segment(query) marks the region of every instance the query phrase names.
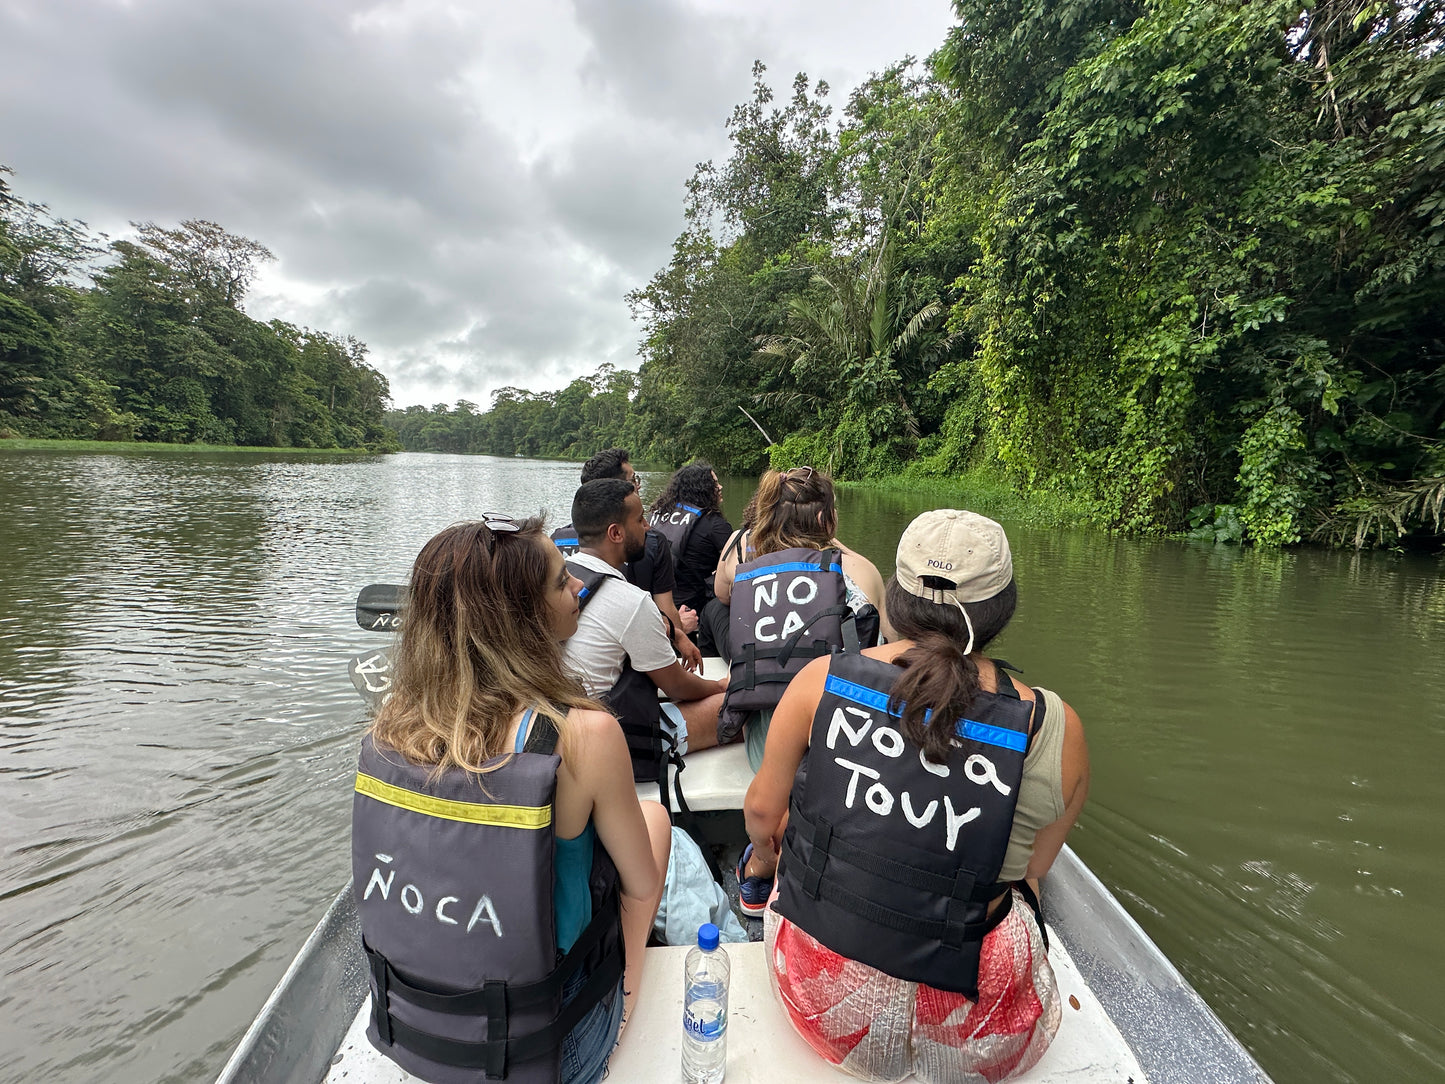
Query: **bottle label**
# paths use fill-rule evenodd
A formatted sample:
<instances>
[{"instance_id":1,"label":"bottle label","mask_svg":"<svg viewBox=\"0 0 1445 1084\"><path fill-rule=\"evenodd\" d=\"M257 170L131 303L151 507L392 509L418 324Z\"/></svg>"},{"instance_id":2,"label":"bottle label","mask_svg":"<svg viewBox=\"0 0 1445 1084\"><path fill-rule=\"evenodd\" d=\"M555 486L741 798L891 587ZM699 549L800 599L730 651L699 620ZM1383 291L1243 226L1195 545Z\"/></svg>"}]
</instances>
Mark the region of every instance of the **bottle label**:
<instances>
[{"instance_id":1,"label":"bottle label","mask_svg":"<svg viewBox=\"0 0 1445 1084\"><path fill-rule=\"evenodd\" d=\"M710 1041L718 1039L724 1034L726 1026L726 1017L714 1008L700 1013L689 1007L684 1013L684 1027L687 1033L702 1041Z\"/></svg>"}]
</instances>

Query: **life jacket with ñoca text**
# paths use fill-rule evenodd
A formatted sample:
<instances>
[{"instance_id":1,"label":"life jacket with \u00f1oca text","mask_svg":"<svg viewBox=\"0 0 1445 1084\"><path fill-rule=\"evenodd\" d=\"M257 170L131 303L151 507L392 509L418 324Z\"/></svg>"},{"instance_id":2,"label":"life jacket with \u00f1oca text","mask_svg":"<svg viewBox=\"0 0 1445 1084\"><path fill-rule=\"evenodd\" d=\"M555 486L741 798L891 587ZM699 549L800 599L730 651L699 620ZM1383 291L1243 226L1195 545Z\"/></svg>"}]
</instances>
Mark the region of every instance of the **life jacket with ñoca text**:
<instances>
[{"instance_id":1,"label":"life jacket with \u00f1oca text","mask_svg":"<svg viewBox=\"0 0 1445 1084\"><path fill-rule=\"evenodd\" d=\"M901 671L896 665L861 655L839 654L831 659L824 690L813 719L808 750L795 778L779 876L778 912L833 951L895 977L977 998L978 961L983 938L1007 913L1011 896L998 879L1007 851L1029 739L1031 716L1043 712L1041 694L1033 705L1019 698L1010 681L1001 675L998 693L977 692L966 719L956 720L954 746L943 764L933 764L902 734L898 716L889 713L890 690ZM1006 897L991 917L987 912L991 900Z\"/></svg>"},{"instance_id":2,"label":"life jacket with \u00f1oca text","mask_svg":"<svg viewBox=\"0 0 1445 1084\"><path fill-rule=\"evenodd\" d=\"M666 538L671 548L675 564L680 567L693 531L703 515L703 509L679 501L670 511L650 513L649 524Z\"/></svg>"},{"instance_id":3,"label":"life jacket with \u00f1oca text","mask_svg":"<svg viewBox=\"0 0 1445 1084\"><path fill-rule=\"evenodd\" d=\"M547 720L538 716L523 751L491 761L482 775L409 763L368 736L363 739L353 803L352 850L353 886L368 965L372 1007L367 1036L375 1047L409 1073L434 1084L464 1084L500 1080L521 1084L556 1084L560 1070L558 1053L563 1037L619 983L623 965L617 872L601 843L595 844L590 882L593 917L566 955L558 958L553 900L557 731ZM563 1007L563 985L581 970L589 975L579 992Z\"/></svg>"},{"instance_id":4,"label":"life jacket with \u00f1oca text","mask_svg":"<svg viewBox=\"0 0 1445 1084\"><path fill-rule=\"evenodd\" d=\"M729 685L720 717L719 739L730 740L750 712L775 707L793 676L813 659L844 648L856 653L860 647L854 616L848 605L840 551L798 547L773 552L737 565L729 608L731 657Z\"/></svg>"}]
</instances>

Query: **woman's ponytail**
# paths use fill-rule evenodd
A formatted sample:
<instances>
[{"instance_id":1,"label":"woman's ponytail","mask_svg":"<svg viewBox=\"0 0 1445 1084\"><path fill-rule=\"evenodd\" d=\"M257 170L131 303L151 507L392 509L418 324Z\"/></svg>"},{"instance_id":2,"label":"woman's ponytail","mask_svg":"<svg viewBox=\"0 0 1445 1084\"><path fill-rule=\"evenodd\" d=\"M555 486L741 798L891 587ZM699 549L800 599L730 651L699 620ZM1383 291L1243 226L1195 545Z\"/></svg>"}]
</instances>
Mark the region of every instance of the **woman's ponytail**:
<instances>
[{"instance_id":1,"label":"woman's ponytail","mask_svg":"<svg viewBox=\"0 0 1445 1084\"><path fill-rule=\"evenodd\" d=\"M893 661L904 671L894 684L889 703L889 713L901 714L901 726L906 737L921 748L927 760L936 764L944 762L952 745L958 720L964 718L979 690L979 672L973 659L965 650L965 642L939 631L930 630L915 636L913 645Z\"/></svg>"}]
</instances>

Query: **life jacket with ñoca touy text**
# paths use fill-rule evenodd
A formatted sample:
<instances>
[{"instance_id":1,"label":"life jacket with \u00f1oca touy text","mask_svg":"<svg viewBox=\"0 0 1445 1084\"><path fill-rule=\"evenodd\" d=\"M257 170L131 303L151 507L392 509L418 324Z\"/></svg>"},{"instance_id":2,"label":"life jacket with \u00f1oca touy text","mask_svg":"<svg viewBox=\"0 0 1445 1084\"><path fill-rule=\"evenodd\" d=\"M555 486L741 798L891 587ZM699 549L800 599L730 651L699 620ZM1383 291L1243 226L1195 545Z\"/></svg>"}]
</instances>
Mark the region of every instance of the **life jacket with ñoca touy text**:
<instances>
[{"instance_id":1,"label":"life jacket with \u00f1oca touy text","mask_svg":"<svg viewBox=\"0 0 1445 1084\"><path fill-rule=\"evenodd\" d=\"M897 978L977 998L978 963L983 937L1006 916L1011 896L998 879L1006 855L1034 712L1041 719L1043 696L1030 706L1001 674L998 693L977 692L966 718L956 721L954 745L943 764L933 764L902 734L898 716L889 712L890 692L901 670L893 664L861 655L834 655L811 729L809 748L795 778L783 845L777 911L831 950ZM990 917L988 904L1002 895L1006 897Z\"/></svg>"},{"instance_id":2,"label":"life jacket with \u00f1oca touy text","mask_svg":"<svg viewBox=\"0 0 1445 1084\"><path fill-rule=\"evenodd\" d=\"M353 808L352 847L353 886L368 966L373 1010L366 1034L376 1048L408 1072L434 1084L469 1084L503 1079L514 1084L554 1084L560 1078L559 1050L563 1037L619 983L623 965L617 872L601 843L595 844L590 881L593 918L559 963L553 902L557 730L538 716L523 751L489 763L484 774L412 764L367 736L362 743ZM579 970L589 975L580 990L564 1008L562 988Z\"/></svg>"}]
</instances>

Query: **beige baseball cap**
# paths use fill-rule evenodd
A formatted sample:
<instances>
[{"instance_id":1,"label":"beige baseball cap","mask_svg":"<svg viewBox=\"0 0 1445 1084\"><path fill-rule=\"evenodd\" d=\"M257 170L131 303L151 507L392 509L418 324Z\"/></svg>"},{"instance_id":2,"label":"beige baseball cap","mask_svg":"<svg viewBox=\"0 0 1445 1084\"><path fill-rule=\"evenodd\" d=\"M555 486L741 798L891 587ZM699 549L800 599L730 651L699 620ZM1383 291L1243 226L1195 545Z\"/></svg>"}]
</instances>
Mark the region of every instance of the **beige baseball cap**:
<instances>
[{"instance_id":1,"label":"beige baseball cap","mask_svg":"<svg viewBox=\"0 0 1445 1084\"><path fill-rule=\"evenodd\" d=\"M1014 578L1010 547L1003 528L991 519L966 510L940 509L921 514L907 527L898 544L895 573L899 585L910 593L937 603L973 603L991 598L1003 591Z\"/></svg>"}]
</instances>

